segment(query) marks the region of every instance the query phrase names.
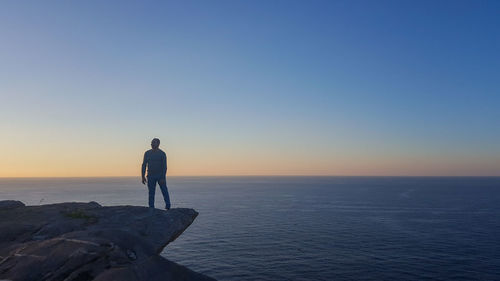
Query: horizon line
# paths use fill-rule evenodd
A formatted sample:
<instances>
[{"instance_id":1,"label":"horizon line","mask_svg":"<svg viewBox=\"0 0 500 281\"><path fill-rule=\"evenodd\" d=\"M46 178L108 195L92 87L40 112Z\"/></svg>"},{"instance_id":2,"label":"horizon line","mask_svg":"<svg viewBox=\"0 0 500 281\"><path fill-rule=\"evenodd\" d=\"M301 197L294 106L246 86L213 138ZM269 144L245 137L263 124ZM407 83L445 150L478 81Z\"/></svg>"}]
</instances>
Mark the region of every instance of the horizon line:
<instances>
[{"instance_id":1,"label":"horizon line","mask_svg":"<svg viewBox=\"0 0 500 281\"><path fill-rule=\"evenodd\" d=\"M269 174L259 175L260 174L247 175L241 174L243 175L171 175L166 177L425 177L429 178L444 177L462 177L466 178L477 177L500 177L500 175L309 175L305 174L293 175L285 174L267 175ZM83 179L88 178L88 179L95 178L139 178L142 176L137 176L8 176L6 177L0 176L0 179L62 179L79 178Z\"/></svg>"}]
</instances>

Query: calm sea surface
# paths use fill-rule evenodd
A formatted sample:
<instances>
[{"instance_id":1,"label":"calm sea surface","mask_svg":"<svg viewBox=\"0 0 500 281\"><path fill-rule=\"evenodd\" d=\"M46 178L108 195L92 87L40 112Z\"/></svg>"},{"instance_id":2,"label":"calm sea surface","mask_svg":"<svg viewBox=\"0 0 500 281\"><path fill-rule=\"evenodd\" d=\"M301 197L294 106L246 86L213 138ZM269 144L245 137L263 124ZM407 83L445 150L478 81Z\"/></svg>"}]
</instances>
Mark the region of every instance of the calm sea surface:
<instances>
[{"instance_id":1,"label":"calm sea surface","mask_svg":"<svg viewBox=\"0 0 500 281\"><path fill-rule=\"evenodd\" d=\"M195 208L200 214L193 224L175 241L165 248L163 255L194 270L222 280L500 280L500 178L442 178L382 177L171 177L167 180L173 206ZM29 205L34 205L68 201L96 201L103 205L147 205L147 191L137 178L75 178L71 179L0 179L0 200L11 199L20 200ZM157 190L157 206L162 207L161 193Z\"/></svg>"}]
</instances>

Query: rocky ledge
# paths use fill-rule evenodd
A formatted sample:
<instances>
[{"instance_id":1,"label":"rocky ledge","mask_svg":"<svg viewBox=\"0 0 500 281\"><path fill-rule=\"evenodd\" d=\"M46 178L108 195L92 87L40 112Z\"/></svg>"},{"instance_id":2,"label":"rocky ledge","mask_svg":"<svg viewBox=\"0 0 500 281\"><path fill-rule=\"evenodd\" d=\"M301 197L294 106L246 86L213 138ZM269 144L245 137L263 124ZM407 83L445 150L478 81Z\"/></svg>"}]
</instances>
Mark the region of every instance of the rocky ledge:
<instances>
[{"instance_id":1,"label":"rocky ledge","mask_svg":"<svg viewBox=\"0 0 500 281\"><path fill-rule=\"evenodd\" d=\"M157 209L152 215L147 207L131 206L122 206L104 207L95 202L85 203L65 203L34 206L25 206L21 201L0 201L0 280L36 280L93 281L114 280L136 281L175 280L215 280L202 274L194 272L183 266L168 260L159 255L166 245L177 238L194 220L198 214L194 209L176 208L166 211Z\"/></svg>"}]
</instances>

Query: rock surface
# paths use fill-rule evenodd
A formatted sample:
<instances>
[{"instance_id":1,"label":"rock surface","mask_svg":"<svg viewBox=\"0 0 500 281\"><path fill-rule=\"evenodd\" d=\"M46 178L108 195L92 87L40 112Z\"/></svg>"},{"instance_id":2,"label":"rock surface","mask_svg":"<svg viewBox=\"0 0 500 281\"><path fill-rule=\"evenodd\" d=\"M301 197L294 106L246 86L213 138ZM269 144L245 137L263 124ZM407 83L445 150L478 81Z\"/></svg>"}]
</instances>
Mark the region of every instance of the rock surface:
<instances>
[{"instance_id":1,"label":"rock surface","mask_svg":"<svg viewBox=\"0 0 500 281\"><path fill-rule=\"evenodd\" d=\"M3 209L8 209L20 207L24 207L25 205L25 204L19 201L11 200L3 200L5 201L0 201L0 210Z\"/></svg>"},{"instance_id":2,"label":"rock surface","mask_svg":"<svg viewBox=\"0 0 500 281\"><path fill-rule=\"evenodd\" d=\"M83 203L65 203L35 206L25 206L21 201L0 201L0 280L59 280L70 281L105 280L146 281L165 280L215 280L209 277L192 271L158 255L168 243L176 239L194 220L198 214L194 209L176 208L165 211L156 209L153 215L147 207L127 206L101 207L97 202Z\"/></svg>"}]
</instances>

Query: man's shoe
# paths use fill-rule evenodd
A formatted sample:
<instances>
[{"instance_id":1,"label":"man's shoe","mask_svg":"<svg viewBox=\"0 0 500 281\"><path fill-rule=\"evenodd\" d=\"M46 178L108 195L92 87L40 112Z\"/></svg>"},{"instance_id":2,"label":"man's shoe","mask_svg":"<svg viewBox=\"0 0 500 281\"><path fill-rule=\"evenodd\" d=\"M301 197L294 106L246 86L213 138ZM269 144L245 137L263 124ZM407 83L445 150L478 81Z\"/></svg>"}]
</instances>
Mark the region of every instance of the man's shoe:
<instances>
[{"instance_id":1,"label":"man's shoe","mask_svg":"<svg viewBox=\"0 0 500 281\"><path fill-rule=\"evenodd\" d=\"M166 210L170 210L170 207L165 207Z\"/></svg>"}]
</instances>

